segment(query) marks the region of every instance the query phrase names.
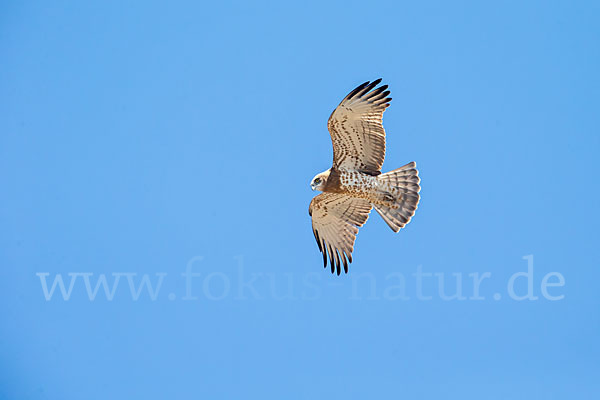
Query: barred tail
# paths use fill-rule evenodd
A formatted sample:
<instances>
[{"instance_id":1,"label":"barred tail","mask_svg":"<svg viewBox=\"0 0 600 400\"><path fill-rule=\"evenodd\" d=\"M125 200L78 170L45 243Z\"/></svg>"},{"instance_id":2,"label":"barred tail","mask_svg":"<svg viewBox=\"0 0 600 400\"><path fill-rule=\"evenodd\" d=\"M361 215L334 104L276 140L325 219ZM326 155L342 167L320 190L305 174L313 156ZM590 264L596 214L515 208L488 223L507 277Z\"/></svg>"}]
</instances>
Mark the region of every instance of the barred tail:
<instances>
[{"instance_id":1,"label":"barred tail","mask_svg":"<svg viewBox=\"0 0 600 400\"><path fill-rule=\"evenodd\" d=\"M398 232L402 228L409 223L416 210L420 198L419 194L420 188L419 184L420 180L415 162L411 162L400 168L378 176L378 179L392 188L392 194L395 198L395 202L392 206L374 205L375 209L394 232Z\"/></svg>"}]
</instances>

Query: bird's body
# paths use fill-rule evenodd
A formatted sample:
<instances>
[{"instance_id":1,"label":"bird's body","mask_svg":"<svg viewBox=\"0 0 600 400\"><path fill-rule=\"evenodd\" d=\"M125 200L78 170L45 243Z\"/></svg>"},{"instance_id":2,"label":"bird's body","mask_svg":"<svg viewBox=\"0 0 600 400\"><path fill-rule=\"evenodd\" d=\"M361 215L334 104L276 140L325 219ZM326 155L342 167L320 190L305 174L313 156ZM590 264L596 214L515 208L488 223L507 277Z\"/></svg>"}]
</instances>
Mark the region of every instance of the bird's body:
<instances>
[{"instance_id":1,"label":"bird's body","mask_svg":"<svg viewBox=\"0 0 600 400\"><path fill-rule=\"evenodd\" d=\"M328 184L323 190L323 192L344 194L353 197L367 200L373 204L384 205L391 205L393 200L390 197L394 189L390 185L374 176L357 171L335 170L328 180Z\"/></svg>"},{"instance_id":2,"label":"bird's body","mask_svg":"<svg viewBox=\"0 0 600 400\"><path fill-rule=\"evenodd\" d=\"M333 167L313 177L311 188L324 192L312 199L309 209L313 224L313 231L326 267L328 255L332 272L337 271L339 276L342 264L348 273L348 260L351 264L353 247L358 228L366 222L373 206L395 233L405 226L413 216L419 201L420 181L415 163L412 162L398 169L382 174L380 170L385 156L385 133L382 123L382 116L391 99L385 85L373 90L381 80L367 82L359 86L345 97L329 118L328 125L334 149Z\"/></svg>"}]
</instances>

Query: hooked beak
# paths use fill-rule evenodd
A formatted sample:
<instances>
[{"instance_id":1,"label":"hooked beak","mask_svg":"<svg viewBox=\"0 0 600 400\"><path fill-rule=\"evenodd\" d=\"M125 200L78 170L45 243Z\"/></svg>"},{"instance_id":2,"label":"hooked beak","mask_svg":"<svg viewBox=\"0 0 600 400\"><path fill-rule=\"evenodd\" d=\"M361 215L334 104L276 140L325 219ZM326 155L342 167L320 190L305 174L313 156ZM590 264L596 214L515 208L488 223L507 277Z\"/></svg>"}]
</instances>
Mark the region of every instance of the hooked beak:
<instances>
[{"instance_id":1,"label":"hooked beak","mask_svg":"<svg viewBox=\"0 0 600 400\"><path fill-rule=\"evenodd\" d=\"M312 190L314 191L316 187L312 182L310 185Z\"/></svg>"}]
</instances>

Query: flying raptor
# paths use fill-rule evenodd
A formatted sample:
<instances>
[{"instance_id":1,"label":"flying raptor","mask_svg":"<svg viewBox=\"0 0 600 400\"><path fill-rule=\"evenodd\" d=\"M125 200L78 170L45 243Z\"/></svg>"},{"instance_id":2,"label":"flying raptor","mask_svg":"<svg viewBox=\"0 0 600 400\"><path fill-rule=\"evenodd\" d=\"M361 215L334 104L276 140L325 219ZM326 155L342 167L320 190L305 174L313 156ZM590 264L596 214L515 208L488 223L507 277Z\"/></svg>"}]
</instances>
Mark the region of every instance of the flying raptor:
<instances>
[{"instance_id":1,"label":"flying raptor","mask_svg":"<svg viewBox=\"0 0 600 400\"><path fill-rule=\"evenodd\" d=\"M319 248L323 255L324 267L327 267L328 257L332 273L340 274L342 265L346 273L351 262L355 239L359 228L366 222L373 206L393 231L397 232L409 222L416 211L419 200L420 180L415 162L411 162L395 170L381 174L381 169L385 156L385 132L382 122L383 114L392 99L388 96L387 85L379 86L381 78L371 82L366 82L351 91L341 102L329 117L328 128L333 146L333 167L315 176L311 182L311 189L323 192L312 199L309 208L309 214L312 218L312 229Z\"/></svg>"}]
</instances>

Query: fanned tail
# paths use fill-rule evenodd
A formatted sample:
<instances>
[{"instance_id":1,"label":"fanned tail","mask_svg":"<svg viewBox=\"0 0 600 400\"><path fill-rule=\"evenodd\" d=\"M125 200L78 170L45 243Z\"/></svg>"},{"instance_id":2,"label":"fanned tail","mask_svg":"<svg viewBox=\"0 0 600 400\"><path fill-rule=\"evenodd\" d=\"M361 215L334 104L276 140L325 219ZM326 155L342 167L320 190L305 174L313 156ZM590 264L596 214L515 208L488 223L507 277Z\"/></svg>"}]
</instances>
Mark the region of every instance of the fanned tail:
<instances>
[{"instance_id":1,"label":"fanned tail","mask_svg":"<svg viewBox=\"0 0 600 400\"><path fill-rule=\"evenodd\" d=\"M378 176L378 179L392 189L392 194L396 200L392 206L377 205L373 204L375 209L394 232L398 232L402 228L409 223L417 208L420 197L419 194L420 188L419 184L420 180L415 162L411 162L402 167Z\"/></svg>"}]
</instances>

